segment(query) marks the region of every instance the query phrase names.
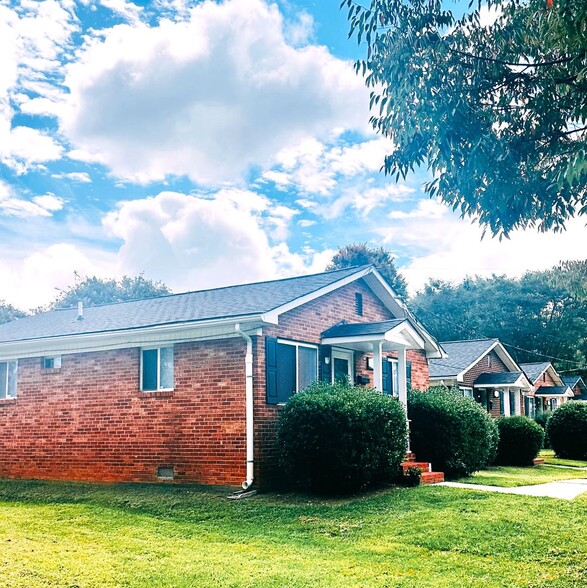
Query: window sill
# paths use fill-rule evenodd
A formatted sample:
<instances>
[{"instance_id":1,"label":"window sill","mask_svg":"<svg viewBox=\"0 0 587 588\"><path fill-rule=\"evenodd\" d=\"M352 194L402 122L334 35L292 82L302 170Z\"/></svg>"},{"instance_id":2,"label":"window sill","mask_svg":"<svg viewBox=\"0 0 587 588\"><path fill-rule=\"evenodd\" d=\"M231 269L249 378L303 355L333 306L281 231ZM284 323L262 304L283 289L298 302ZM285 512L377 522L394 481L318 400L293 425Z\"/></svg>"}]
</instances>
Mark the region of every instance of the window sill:
<instances>
[{"instance_id":1,"label":"window sill","mask_svg":"<svg viewBox=\"0 0 587 588\"><path fill-rule=\"evenodd\" d=\"M0 400L0 406L6 406L15 405L17 402L17 398L3 398L1 399Z\"/></svg>"},{"instance_id":2,"label":"window sill","mask_svg":"<svg viewBox=\"0 0 587 588\"><path fill-rule=\"evenodd\" d=\"M169 397L173 396L175 391L173 390L155 390L151 391L139 391L140 396L157 397Z\"/></svg>"}]
</instances>

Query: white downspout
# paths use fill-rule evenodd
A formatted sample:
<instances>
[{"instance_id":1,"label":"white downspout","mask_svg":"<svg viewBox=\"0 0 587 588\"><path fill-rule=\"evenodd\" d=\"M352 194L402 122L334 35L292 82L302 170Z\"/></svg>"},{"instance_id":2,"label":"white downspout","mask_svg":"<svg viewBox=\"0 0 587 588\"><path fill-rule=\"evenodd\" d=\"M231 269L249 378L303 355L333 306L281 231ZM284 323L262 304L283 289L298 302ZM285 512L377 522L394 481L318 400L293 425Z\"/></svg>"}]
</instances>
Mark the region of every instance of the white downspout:
<instances>
[{"instance_id":1,"label":"white downspout","mask_svg":"<svg viewBox=\"0 0 587 588\"><path fill-rule=\"evenodd\" d=\"M254 415L253 408L254 404L253 395L253 360L252 341L251 337L242 331L239 323L235 323L235 331L246 340L245 372L246 377L245 386L246 425L246 480L242 482L242 487L245 491L253 485L254 475Z\"/></svg>"}]
</instances>

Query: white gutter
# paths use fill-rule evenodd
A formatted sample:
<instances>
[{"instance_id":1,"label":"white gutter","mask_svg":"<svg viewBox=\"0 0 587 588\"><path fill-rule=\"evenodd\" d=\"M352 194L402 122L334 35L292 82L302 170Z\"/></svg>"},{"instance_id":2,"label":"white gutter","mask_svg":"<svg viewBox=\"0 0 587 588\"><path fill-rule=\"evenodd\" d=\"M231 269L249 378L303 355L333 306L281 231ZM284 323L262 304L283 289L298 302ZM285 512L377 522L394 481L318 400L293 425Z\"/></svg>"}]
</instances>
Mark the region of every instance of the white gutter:
<instances>
[{"instance_id":1,"label":"white gutter","mask_svg":"<svg viewBox=\"0 0 587 588\"><path fill-rule=\"evenodd\" d=\"M242 487L245 491L253 484L254 478L254 438L253 385L253 360L252 341L251 337L242 331L239 323L235 323L235 331L246 340L245 373L246 377L245 386L246 420L246 480L242 482Z\"/></svg>"}]
</instances>

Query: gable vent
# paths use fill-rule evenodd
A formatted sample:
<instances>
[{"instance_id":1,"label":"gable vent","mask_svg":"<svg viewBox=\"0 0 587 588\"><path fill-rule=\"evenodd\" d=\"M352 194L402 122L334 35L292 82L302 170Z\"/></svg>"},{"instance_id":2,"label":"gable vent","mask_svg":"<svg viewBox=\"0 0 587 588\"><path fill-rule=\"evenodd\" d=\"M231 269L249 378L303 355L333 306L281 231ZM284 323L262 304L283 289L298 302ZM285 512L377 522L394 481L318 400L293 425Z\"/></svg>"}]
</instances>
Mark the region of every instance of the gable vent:
<instances>
[{"instance_id":1,"label":"gable vent","mask_svg":"<svg viewBox=\"0 0 587 588\"><path fill-rule=\"evenodd\" d=\"M355 293L355 310L357 315L359 316L363 316L363 298L361 293Z\"/></svg>"}]
</instances>

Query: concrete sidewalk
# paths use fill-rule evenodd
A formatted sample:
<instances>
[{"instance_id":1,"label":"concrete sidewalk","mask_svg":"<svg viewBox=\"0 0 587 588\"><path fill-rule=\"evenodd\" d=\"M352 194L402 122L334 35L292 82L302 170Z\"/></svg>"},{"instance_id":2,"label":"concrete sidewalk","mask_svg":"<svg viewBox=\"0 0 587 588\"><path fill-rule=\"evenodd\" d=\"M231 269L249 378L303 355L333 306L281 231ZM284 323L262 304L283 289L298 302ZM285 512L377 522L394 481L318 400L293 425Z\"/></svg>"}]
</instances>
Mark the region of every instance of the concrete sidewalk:
<instances>
[{"instance_id":1,"label":"concrete sidewalk","mask_svg":"<svg viewBox=\"0 0 587 588\"><path fill-rule=\"evenodd\" d=\"M572 480L560 481L536 485L515 487L509 488L484 485L469 484L453 482L443 482L435 485L474 490L496 492L501 493L543 497L548 497L571 500L583 493L587 491L587 479L574 479Z\"/></svg>"}]
</instances>

